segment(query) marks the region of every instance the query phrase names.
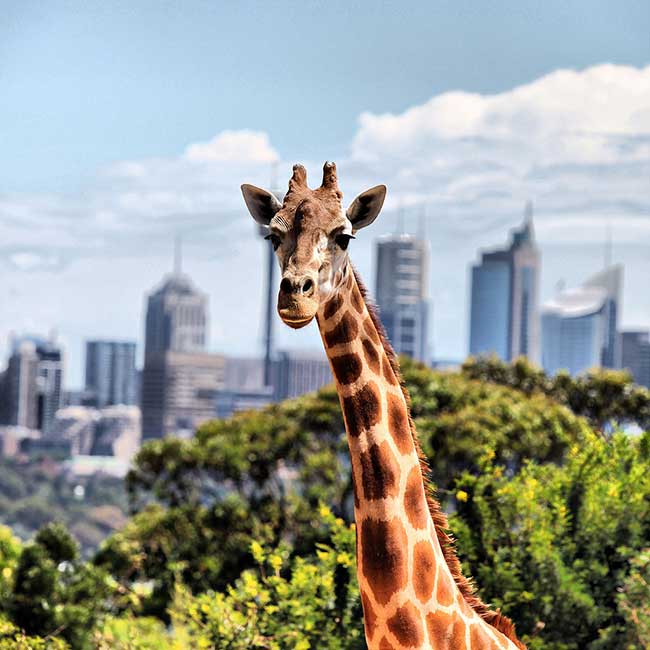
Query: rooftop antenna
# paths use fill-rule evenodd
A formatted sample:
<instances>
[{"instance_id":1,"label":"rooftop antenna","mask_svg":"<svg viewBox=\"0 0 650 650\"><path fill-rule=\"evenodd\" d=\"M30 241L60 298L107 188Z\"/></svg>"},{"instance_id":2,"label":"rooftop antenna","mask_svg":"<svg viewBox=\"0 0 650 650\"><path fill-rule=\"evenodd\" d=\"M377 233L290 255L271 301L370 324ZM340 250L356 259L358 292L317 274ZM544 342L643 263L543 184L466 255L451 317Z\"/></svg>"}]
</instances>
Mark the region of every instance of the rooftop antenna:
<instances>
[{"instance_id":1,"label":"rooftop antenna","mask_svg":"<svg viewBox=\"0 0 650 650\"><path fill-rule=\"evenodd\" d=\"M611 222L608 220L606 223L606 232L604 254L604 268L606 269L610 267L612 263L612 239Z\"/></svg>"},{"instance_id":2,"label":"rooftop antenna","mask_svg":"<svg viewBox=\"0 0 650 650\"><path fill-rule=\"evenodd\" d=\"M528 200L525 205L524 218L526 224L532 223L533 217L533 204L531 200Z\"/></svg>"},{"instance_id":3,"label":"rooftop antenna","mask_svg":"<svg viewBox=\"0 0 650 650\"><path fill-rule=\"evenodd\" d=\"M182 237L180 233L175 236L174 247L174 262L173 269L174 275L180 275L182 272Z\"/></svg>"}]
</instances>

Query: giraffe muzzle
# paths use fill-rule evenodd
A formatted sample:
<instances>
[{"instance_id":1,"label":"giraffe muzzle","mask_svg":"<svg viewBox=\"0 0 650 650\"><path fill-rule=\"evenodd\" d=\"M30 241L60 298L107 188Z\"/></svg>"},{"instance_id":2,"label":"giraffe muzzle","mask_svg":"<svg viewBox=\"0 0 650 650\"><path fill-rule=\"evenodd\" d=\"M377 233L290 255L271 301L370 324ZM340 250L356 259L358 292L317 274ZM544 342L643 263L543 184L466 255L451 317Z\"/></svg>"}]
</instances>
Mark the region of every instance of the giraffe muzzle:
<instances>
[{"instance_id":1,"label":"giraffe muzzle","mask_svg":"<svg viewBox=\"0 0 650 650\"><path fill-rule=\"evenodd\" d=\"M278 312L283 322L294 329L299 329L309 324L316 314L319 306L317 285L314 279L308 276L299 277L285 276L282 280L278 297Z\"/></svg>"}]
</instances>

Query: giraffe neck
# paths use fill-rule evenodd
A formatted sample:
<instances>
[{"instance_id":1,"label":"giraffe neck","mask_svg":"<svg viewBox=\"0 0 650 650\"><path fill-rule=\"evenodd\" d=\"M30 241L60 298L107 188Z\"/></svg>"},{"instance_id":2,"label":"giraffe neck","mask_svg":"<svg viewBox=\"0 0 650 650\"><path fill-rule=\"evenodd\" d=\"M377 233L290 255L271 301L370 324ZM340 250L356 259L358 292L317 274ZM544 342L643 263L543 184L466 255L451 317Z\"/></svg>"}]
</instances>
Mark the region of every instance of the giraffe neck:
<instances>
[{"instance_id":1,"label":"giraffe neck","mask_svg":"<svg viewBox=\"0 0 650 650\"><path fill-rule=\"evenodd\" d=\"M369 650L448 649L516 648L508 639L485 621L467 602L456 585L439 540L428 504L418 450L411 426L407 399L391 362L392 355L367 306L350 263L341 270L332 295L321 307L317 316L319 328L334 377L344 416L351 459L357 530L357 569L363 607L366 638Z\"/></svg>"}]
</instances>

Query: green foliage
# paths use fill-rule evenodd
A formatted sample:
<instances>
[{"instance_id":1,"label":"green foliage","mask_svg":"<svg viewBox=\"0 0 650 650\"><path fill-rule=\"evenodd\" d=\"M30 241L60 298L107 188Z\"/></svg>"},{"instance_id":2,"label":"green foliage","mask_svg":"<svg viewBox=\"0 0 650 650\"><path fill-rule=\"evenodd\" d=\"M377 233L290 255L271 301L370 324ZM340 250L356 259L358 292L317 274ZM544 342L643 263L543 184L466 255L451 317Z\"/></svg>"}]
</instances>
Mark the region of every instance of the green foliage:
<instances>
[{"instance_id":1,"label":"green foliage","mask_svg":"<svg viewBox=\"0 0 650 650\"><path fill-rule=\"evenodd\" d=\"M33 542L25 545L18 560L12 592L8 600L8 610L14 623L28 634L49 637L59 635L75 649L89 648L91 630L101 614L110 593L108 576L91 565L80 561L78 547L62 524L50 524L39 531Z\"/></svg>"},{"instance_id":2,"label":"green foliage","mask_svg":"<svg viewBox=\"0 0 650 650\"><path fill-rule=\"evenodd\" d=\"M181 641L175 640L161 621L156 618L127 614L120 617L110 617L105 620L100 629L96 629L94 635L94 650L189 650L188 646ZM180 629L175 636L179 637L183 636Z\"/></svg>"},{"instance_id":3,"label":"green foliage","mask_svg":"<svg viewBox=\"0 0 650 650\"><path fill-rule=\"evenodd\" d=\"M485 460L490 459L507 467L510 473L515 472L526 459L534 459L541 463L551 462L561 463L570 447L582 440L588 431L587 425L567 409L539 392L529 397L508 387L496 386L468 379L455 373L435 373L421 365L405 362L403 366L404 376L411 396L412 410L422 447L429 461L432 479L439 489L449 488L456 477L466 470L476 475Z\"/></svg>"},{"instance_id":4,"label":"green foliage","mask_svg":"<svg viewBox=\"0 0 650 650\"><path fill-rule=\"evenodd\" d=\"M347 445L337 394L330 386L317 394L202 426L193 440L161 440L144 445L126 482L133 517L102 545L92 564L82 562L75 543L62 528L48 526L24 547L0 528L0 608L18 628L49 642L56 636L68 641L72 650L185 650L189 648L316 648L354 650L364 648L361 612L356 584L351 483ZM648 647L650 515L650 433L631 438L615 431L614 422L647 423L648 391L634 387L623 373L594 373L577 380L561 375L550 378L520 359L511 365L485 359L468 361L462 373L438 373L404 360L403 373L412 398L412 412L445 510L452 513L450 522L466 572L474 576L483 596L513 618L532 650L640 650ZM5 489L46 522L51 517L37 493L8 478Z\"/></svg>"},{"instance_id":5,"label":"green foliage","mask_svg":"<svg viewBox=\"0 0 650 650\"><path fill-rule=\"evenodd\" d=\"M253 566L247 550L252 540L271 545L288 542L296 555L311 554L325 533L313 515L321 499L349 523L353 516L353 496L345 433L337 393L329 386L317 394L271 406L263 411L240 414L229 420L211 422L200 428L193 440L168 439L151 442L142 449L126 482L135 516L123 531L113 536L101 549L97 561L119 578L126 588L132 580L153 581L153 591L143 604L143 611L165 618L177 573L191 591L222 590L244 570ZM530 398L518 391L488 385L453 374L437 373L404 359L404 377L412 396L413 413L424 449L431 462L432 476L443 497L457 475L464 471L477 472L487 456L515 471L525 459L534 458L542 462L561 462L569 447L581 439L588 426L564 407L542 394Z\"/></svg>"},{"instance_id":6,"label":"green foliage","mask_svg":"<svg viewBox=\"0 0 650 650\"><path fill-rule=\"evenodd\" d=\"M531 650L621 649L630 633L617 594L631 572L633 557L650 541L650 475L647 471L649 433L636 440L617 432L609 441L593 433L571 450L564 467L528 462L514 478L507 478L502 466L487 463L481 476L465 474L457 483L468 498L458 502L458 510L450 524L457 536L461 557L480 586L485 599L504 609L517 623L519 632L526 635Z\"/></svg>"},{"instance_id":7,"label":"green foliage","mask_svg":"<svg viewBox=\"0 0 650 650\"><path fill-rule=\"evenodd\" d=\"M69 650L69 646L65 642L60 639L54 638L44 638L32 636L28 636L12 623L0 615L0 650Z\"/></svg>"},{"instance_id":8,"label":"green foliage","mask_svg":"<svg viewBox=\"0 0 650 650\"><path fill-rule=\"evenodd\" d=\"M356 579L354 528L335 518L327 508L321 508L321 516L331 532L331 544L319 544L315 559L298 558L290 560L288 550L282 546L272 551L253 541L250 552L259 566L254 570L248 570L224 593L206 593L194 598L179 587L173 611L174 628L185 633L187 647L226 650L361 650L365 647L361 607Z\"/></svg>"},{"instance_id":9,"label":"green foliage","mask_svg":"<svg viewBox=\"0 0 650 650\"><path fill-rule=\"evenodd\" d=\"M0 526L0 614L4 612L13 589L15 572L21 551L21 544L8 527Z\"/></svg>"},{"instance_id":10,"label":"green foliage","mask_svg":"<svg viewBox=\"0 0 650 650\"><path fill-rule=\"evenodd\" d=\"M643 387L634 385L628 372L603 369L595 369L575 378L564 372L560 372L552 378L531 364L525 357L520 357L510 365L493 356L475 358L471 357L463 364L462 373L469 378L511 387L530 395L536 392L540 392L550 396L556 401L567 406L576 414L587 418L594 427L601 430L613 423L634 423L644 430L650 430L650 391Z\"/></svg>"},{"instance_id":11,"label":"green foliage","mask_svg":"<svg viewBox=\"0 0 650 650\"><path fill-rule=\"evenodd\" d=\"M630 573L623 583L623 587L618 597L618 604L627 624L630 640L629 648L650 649L650 548L646 548L636 557L631 562L631 569Z\"/></svg>"}]
</instances>

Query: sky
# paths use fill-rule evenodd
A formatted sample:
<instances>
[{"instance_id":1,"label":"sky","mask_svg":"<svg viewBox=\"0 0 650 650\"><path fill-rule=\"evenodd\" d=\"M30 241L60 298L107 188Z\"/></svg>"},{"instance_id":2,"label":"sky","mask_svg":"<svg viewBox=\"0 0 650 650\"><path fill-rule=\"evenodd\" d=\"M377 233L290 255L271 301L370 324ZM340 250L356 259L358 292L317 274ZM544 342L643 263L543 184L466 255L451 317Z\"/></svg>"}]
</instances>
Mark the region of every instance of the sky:
<instances>
[{"instance_id":1,"label":"sky","mask_svg":"<svg viewBox=\"0 0 650 650\"><path fill-rule=\"evenodd\" d=\"M412 232L422 227L431 245L432 348L438 358L462 358L467 352L468 269L482 248L504 245L510 229L520 223L526 199L534 202L536 231L542 253L542 298L550 299L559 281L574 286L603 266L606 232L611 230L613 261L625 263L623 327L650 327L650 3L645 2L428 2L416 3L304 2L4 2L0 24L0 360L5 358L10 333L56 333L66 350L67 385L82 385L83 341L90 338L142 339L145 296L171 268L174 235L183 235L185 270L210 297L210 349L231 354L254 354L261 350L263 249L238 192L242 181L268 186L273 166L284 185L292 163L303 161L317 186L323 160L336 160L346 203L367 187L386 182L389 193L383 215L350 246L350 255L371 288L374 283L373 243L401 223ZM314 327L291 332L277 323L279 347L310 348L320 345Z\"/></svg>"}]
</instances>

